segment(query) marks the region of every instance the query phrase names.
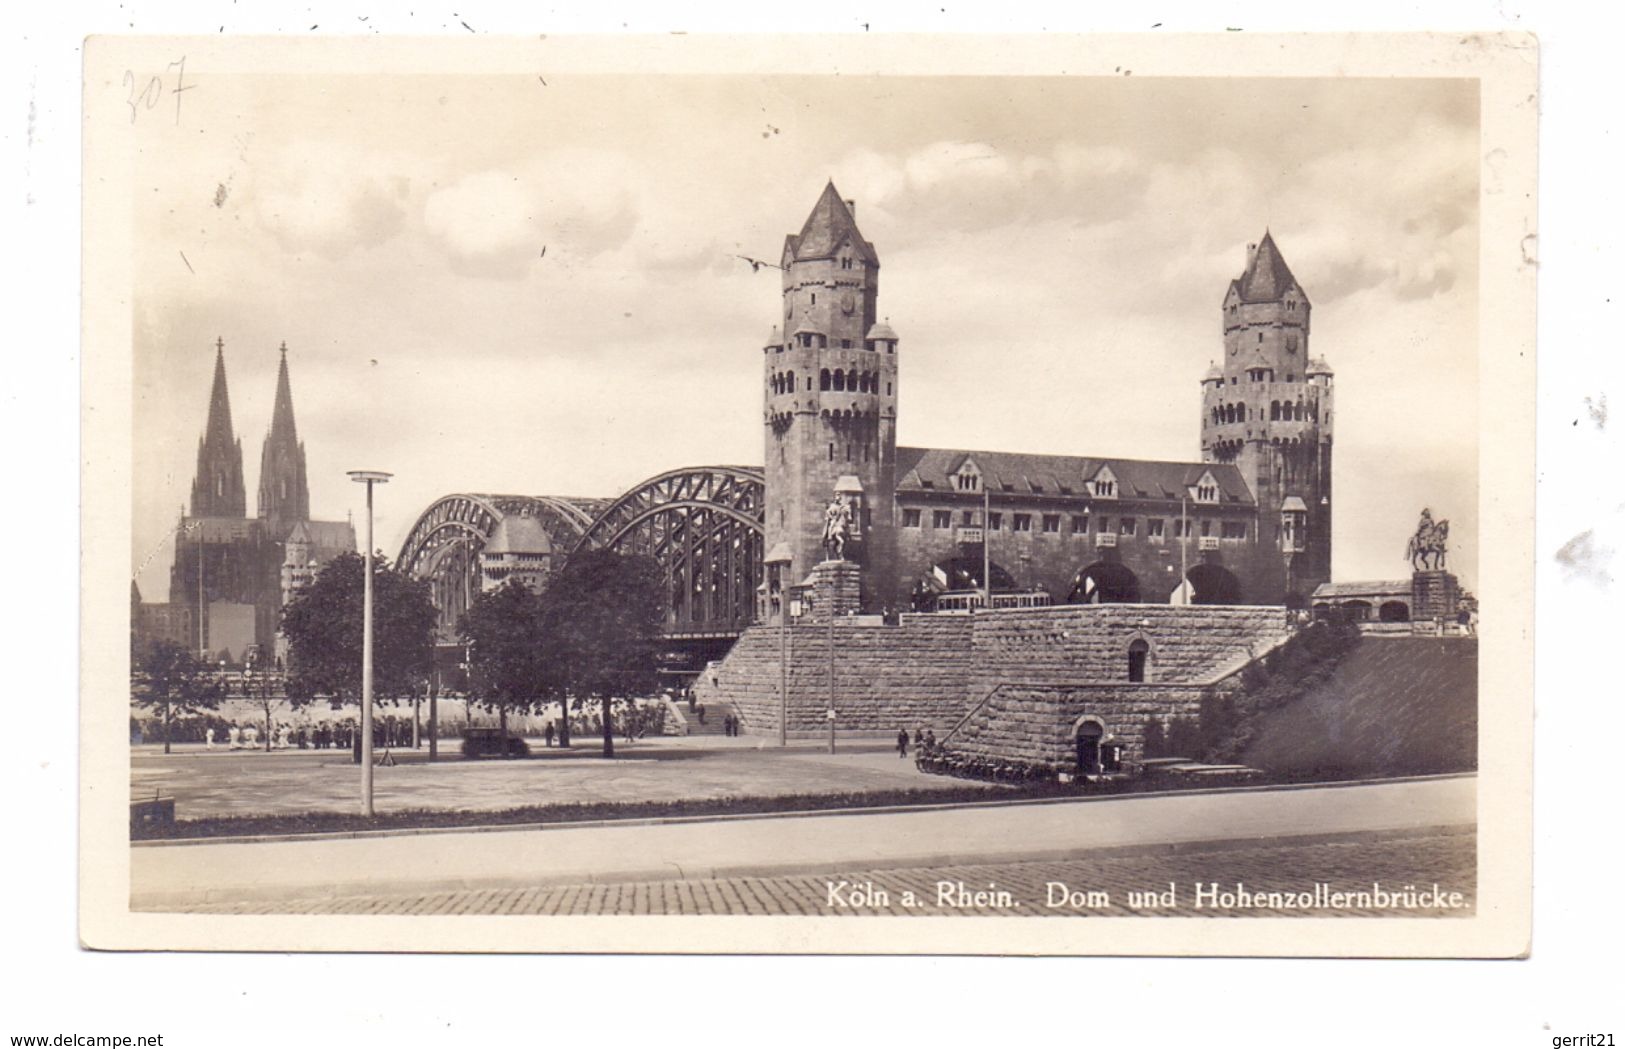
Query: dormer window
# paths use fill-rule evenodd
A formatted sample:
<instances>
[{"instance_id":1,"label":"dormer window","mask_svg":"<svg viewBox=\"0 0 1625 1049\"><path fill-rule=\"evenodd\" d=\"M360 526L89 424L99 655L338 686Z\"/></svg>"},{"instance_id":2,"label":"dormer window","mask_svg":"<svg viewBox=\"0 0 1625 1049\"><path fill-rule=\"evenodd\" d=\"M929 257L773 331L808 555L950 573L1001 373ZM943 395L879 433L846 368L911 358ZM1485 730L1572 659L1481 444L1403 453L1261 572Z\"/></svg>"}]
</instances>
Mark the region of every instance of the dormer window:
<instances>
[{"instance_id":1,"label":"dormer window","mask_svg":"<svg viewBox=\"0 0 1625 1049\"><path fill-rule=\"evenodd\" d=\"M1196 502L1214 504L1219 502L1220 490L1215 477L1209 472L1205 472L1192 488L1192 495Z\"/></svg>"},{"instance_id":2,"label":"dormer window","mask_svg":"<svg viewBox=\"0 0 1625 1049\"><path fill-rule=\"evenodd\" d=\"M982 488L982 478L979 469L973 461L967 460L955 475L955 485L958 490L964 492L980 492Z\"/></svg>"},{"instance_id":3,"label":"dormer window","mask_svg":"<svg viewBox=\"0 0 1625 1049\"><path fill-rule=\"evenodd\" d=\"M1117 494L1117 480L1109 467L1102 467L1090 484L1091 494L1097 498L1115 498Z\"/></svg>"}]
</instances>

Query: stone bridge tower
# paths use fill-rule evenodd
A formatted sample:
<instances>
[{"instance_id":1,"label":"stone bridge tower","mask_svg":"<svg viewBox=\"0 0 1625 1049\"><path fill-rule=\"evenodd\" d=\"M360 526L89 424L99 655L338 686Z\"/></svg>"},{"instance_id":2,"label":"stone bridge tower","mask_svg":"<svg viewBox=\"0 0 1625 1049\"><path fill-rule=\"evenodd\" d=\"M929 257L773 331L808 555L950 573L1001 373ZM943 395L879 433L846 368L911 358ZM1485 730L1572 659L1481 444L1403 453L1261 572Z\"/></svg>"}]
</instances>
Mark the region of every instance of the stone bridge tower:
<instances>
[{"instance_id":1,"label":"stone bridge tower","mask_svg":"<svg viewBox=\"0 0 1625 1049\"><path fill-rule=\"evenodd\" d=\"M1243 593L1246 603L1300 602L1330 577L1333 407L1332 372L1324 360L1310 355L1310 303L1267 230L1260 244L1248 245L1245 271L1230 283L1222 304L1223 360L1203 377L1201 444L1203 461L1236 463L1257 499L1259 520L1250 575L1264 591Z\"/></svg>"},{"instance_id":2,"label":"stone bridge tower","mask_svg":"<svg viewBox=\"0 0 1625 1049\"><path fill-rule=\"evenodd\" d=\"M783 300L780 318L764 348L765 533L770 589L798 584L825 556L822 544L824 510L838 488L857 502L853 542L845 557L863 566L862 607L874 611L896 606L894 497L896 480L897 335L877 315L879 260L873 247L858 230L852 201L843 200L832 183L827 184L799 234L787 236L782 254Z\"/></svg>"}]
</instances>

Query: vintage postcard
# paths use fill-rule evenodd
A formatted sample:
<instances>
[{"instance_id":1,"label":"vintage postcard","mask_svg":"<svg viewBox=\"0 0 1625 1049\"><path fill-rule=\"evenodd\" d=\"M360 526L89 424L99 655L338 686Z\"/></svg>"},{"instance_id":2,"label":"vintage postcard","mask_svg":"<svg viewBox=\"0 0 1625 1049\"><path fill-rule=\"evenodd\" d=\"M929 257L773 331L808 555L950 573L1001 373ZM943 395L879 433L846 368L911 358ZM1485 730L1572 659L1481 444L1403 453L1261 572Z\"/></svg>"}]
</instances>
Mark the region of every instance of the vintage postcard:
<instances>
[{"instance_id":1,"label":"vintage postcard","mask_svg":"<svg viewBox=\"0 0 1625 1049\"><path fill-rule=\"evenodd\" d=\"M1531 36L1197 36L409 39L92 38L85 47L82 937L94 949L1520 957L1530 936L1536 45Z\"/></svg>"}]
</instances>

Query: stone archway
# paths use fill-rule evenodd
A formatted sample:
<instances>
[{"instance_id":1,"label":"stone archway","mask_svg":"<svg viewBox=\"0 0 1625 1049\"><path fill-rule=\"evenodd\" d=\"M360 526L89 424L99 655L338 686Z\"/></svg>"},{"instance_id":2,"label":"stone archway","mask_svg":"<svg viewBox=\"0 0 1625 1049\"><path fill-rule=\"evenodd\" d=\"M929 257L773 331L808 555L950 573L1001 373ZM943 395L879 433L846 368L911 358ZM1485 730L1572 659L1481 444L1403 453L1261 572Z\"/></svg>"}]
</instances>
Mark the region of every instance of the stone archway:
<instances>
[{"instance_id":1,"label":"stone archway","mask_svg":"<svg viewBox=\"0 0 1625 1049\"><path fill-rule=\"evenodd\" d=\"M1390 600L1382 603L1378 609L1378 619L1382 622L1393 622L1400 623L1409 622L1411 618L1410 608L1406 602L1398 600Z\"/></svg>"},{"instance_id":2,"label":"stone archway","mask_svg":"<svg viewBox=\"0 0 1625 1049\"><path fill-rule=\"evenodd\" d=\"M1242 603L1242 592L1240 580L1232 572L1220 565L1204 563L1192 567L1186 575L1192 586L1191 603L1199 605L1233 605Z\"/></svg>"},{"instance_id":3,"label":"stone archway","mask_svg":"<svg viewBox=\"0 0 1625 1049\"><path fill-rule=\"evenodd\" d=\"M1076 604L1138 603L1142 599L1139 578L1129 569L1120 563L1098 562L1081 570L1075 577L1066 603Z\"/></svg>"}]
</instances>

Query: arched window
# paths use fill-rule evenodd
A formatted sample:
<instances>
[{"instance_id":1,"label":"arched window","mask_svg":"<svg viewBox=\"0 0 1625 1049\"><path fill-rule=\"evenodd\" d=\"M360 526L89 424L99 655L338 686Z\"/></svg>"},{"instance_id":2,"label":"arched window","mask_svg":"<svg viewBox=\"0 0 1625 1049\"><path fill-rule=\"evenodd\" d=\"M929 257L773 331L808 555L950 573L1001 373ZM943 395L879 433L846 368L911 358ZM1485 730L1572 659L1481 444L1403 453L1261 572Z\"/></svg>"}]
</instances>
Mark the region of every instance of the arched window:
<instances>
[{"instance_id":1,"label":"arched window","mask_svg":"<svg viewBox=\"0 0 1625 1049\"><path fill-rule=\"evenodd\" d=\"M821 391L829 391L831 388L831 372L827 369L821 369L820 372L819 387Z\"/></svg>"},{"instance_id":2,"label":"arched window","mask_svg":"<svg viewBox=\"0 0 1625 1049\"><path fill-rule=\"evenodd\" d=\"M833 389L836 391L844 391L846 388L846 376L844 370L838 369L833 372Z\"/></svg>"},{"instance_id":3,"label":"arched window","mask_svg":"<svg viewBox=\"0 0 1625 1049\"><path fill-rule=\"evenodd\" d=\"M794 371L792 370L785 373L785 382L784 384L786 392L794 392L796 380Z\"/></svg>"},{"instance_id":4,"label":"arched window","mask_svg":"<svg viewBox=\"0 0 1625 1049\"><path fill-rule=\"evenodd\" d=\"M1270 416L1271 421L1278 421L1280 418L1280 401L1271 401Z\"/></svg>"},{"instance_id":5,"label":"arched window","mask_svg":"<svg viewBox=\"0 0 1625 1049\"><path fill-rule=\"evenodd\" d=\"M1128 682L1143 682L1145 678L1146 663L1149 655L1149 644L1142 639L1138 639L1131 643L1128 649Z\"/></svg>"}]
</instances>

